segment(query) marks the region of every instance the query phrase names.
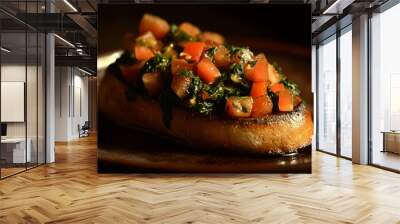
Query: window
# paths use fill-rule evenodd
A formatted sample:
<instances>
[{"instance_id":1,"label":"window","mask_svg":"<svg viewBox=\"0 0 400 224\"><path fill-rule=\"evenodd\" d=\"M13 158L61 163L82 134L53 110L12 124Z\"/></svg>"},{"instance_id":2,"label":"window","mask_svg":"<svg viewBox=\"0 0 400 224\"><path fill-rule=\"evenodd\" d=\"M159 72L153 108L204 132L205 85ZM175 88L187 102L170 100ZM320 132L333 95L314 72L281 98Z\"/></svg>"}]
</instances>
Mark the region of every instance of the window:
<instances>
[{"instance_id":1,"label":"window","mask_svg":"<svg viewBox=\"0 0 400 224\"><path fill-rule=\"evenodd\" d=\"M400 31L397 26L400 20L400 3L391 8L381 13L374 14L371 20L371 78L370 117L371 123L370 128L370 135L372 143L371 154L371 162L376 165L382 166L393 169L400 170L400 103L399 99L400 91L400 65L399 61L400 43Z\"/></svg>"},{"instance_id":2,"label":"window","mask_svg":"<svg viewBox=\"0 0 400 224\"><path fill-rule=\"evenodd\" d=\"M352 31L350 25L341 32L340 41L340 78L340 143L340 154L345 157L352 158Z\"/></svg>"},{"instance_id":3,"label":"window","mask_svg":"<svg viewBox=\"0 0 400 224\"><path fill-rule=\"evenodd\" d=\"M336 78L337 74L336 69L336 36L333 36L319 46L317 51L318 57L318 70L317 77L318 75L317 106L318 119L317 134L317 149L332 153L336 153L337 144L336 137L337 130L336 127Z\"/></svg>"},{"instance_id":4,"label":"window","mask_svg":"<svg viewBox=\"0 0 400 224\"><path fill-rule=\"evenodd\" d=\"M0 23L0 45L1 49L0 66L0 83L1 95L0 100L1 124L0 165L0 178L4 178L37 166L41 164L45 163L45 58L45 35L38 30L29 26L7 14L0 12L0 16L3 20L7 20L7 23ZM26 2L18 2L18 6L23 12L34 13L38 13L43 2L38 1ZM0 6L5 6L13 2L1 2Z\"/></svg>"}]
</instances>

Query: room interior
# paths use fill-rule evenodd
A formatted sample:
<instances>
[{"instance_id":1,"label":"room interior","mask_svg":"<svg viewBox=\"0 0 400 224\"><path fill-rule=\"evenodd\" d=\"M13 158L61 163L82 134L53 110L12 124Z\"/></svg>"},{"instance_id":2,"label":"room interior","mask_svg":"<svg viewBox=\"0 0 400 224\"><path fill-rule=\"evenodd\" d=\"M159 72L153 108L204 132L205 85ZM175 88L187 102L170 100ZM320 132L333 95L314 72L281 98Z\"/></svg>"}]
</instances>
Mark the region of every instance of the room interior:
<instances>
[{"instance_id":1,"label":"room interior","mask_svg":"<svg viewBox=\"0 0 400 224\"><path fill-rule=\"evenodd\" d=\"M0 194L0 223L31 222L35 223L56 222L80 223L85 222L112 223L116 222L157 223L246 223L250 222L275 223L398 223L400 219L400 202L396 198L400 197L400 102L397 97L400 93L400 65L398 61L400 31L397 27L400 20L400 2L395 0L302 0L284 1L284 4L310 4L312 11L312 78L314 134L312 148L312 174L106 174L97 175L97 78L109 63L120 55L116 52L97 56L97 4L132 4L151 1L73 0L5 0L0 2L0 67L1 95ZM239 1L235 3L282 4L279 0Z\"/></svg>"}]
</instances>

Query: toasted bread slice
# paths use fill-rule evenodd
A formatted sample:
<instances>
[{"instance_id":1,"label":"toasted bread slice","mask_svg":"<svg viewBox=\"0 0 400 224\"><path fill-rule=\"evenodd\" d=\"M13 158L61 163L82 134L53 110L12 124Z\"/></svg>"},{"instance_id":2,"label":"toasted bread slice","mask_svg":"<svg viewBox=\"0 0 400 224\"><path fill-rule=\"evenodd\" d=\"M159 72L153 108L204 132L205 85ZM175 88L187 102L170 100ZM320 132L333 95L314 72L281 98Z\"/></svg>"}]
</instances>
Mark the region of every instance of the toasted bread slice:
<instances>
[{"instance_id":1,"label":"toasted bread slice","mask_svg":"<svg viewBox=\"0 0 400 224\"><path fill-rule=\"evenodd\" d=\"M235 120L222 116L207 116L192 112L182 107L177 106L173 108L173 113L170 129L164 125L162 117L162 111L158 101L146 96L139 96L130 101L126 98L127 85L118 79L111 72L106 72L100 84L98 102L100 111L112 121L119 125L140 127L164 135L179 139L189 145L203 148L214 149L235 150L260 153L282 154L295 152L299 149L311 144L313 131L313 127L312 116L303 103L297 106L293 112L289 112L269 115L262 118L247 118Z\"/></svg>"}]
</instances>

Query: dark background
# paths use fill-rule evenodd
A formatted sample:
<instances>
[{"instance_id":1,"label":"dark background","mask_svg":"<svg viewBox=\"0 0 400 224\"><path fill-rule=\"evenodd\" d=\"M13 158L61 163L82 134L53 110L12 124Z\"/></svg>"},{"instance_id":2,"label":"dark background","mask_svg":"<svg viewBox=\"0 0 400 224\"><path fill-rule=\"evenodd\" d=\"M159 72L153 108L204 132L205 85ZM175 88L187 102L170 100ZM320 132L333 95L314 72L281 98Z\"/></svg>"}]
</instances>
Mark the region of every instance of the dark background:
<instances>
[{"instance_id":1,"label":"dark background","mask_svg":"<svg viewBox=\"0 0 400 224\"><path fill-rule=\"evenodd\" d=\"M310 5L301 4L297 5L239 4L227 5L215 4L211 5L199 4L182 5L172 4L147 4L125 5L109 5L99 4L98 28L99 36L99 53L103 53L110 50L110 43L113 43L115 47L122 47L120 39L125 32L137 33L140 19L144 13L150 13L161 17L167 20L170 24L174 23L179 25L182 21L188 21L198 26L201 30L205 30L218 32L224 35L228 43L243 45L243 42L237 42L239 37L245 37L249 39L255 39L264 38L301 46L307 49L311 48L311 10Z\"/></svg>"}]
</instances>

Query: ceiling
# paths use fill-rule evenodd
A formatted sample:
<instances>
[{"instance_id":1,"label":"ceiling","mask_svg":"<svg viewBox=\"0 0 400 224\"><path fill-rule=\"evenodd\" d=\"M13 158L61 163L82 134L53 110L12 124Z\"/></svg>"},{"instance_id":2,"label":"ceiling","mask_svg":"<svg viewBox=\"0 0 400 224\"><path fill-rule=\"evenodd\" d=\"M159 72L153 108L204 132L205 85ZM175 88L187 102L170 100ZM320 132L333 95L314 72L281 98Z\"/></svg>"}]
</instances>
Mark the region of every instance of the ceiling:
<instances>
[{"instance_id":1,"label":"ceiling","mask_svg":"<svg viewBox=\"0 0 400 224\"><path fill-rule=\"evenodd\" d=\"M25 29L30 27L34 30L52 32L54 32L62 38L55 38L56 50L56 56L63 56L61 60L68 60L75 61L90 59L90 63L94 63L91 69L95 70L97 38L97 4L120 4L144 2L152 2L152 0L47 0L47 6L45 0L31 1L19 0L0 0L0 18L3 32L2 39L2 45L13 50L8 56L17 55L26 55L25 46L25 41L29 44L27 49L28 55L35 52L36 46L29 37L25 40ZM354 14L367 8L382 4L385 0L274 0L232 0L230 1L242 2L280 4L311 4L313 19L312 30L314 39L324 35L330 27L347 14ZM156 2L188 2L184 0L153 0ZM203 0L195 0L195 2L206 2ZM75 46L73 47L67 43L63 39ZM291 15L282 15L289 17ZM69 62L63 61L64 64ZM222 0L216 0L222 2Z\"/></svg>"}]
</instances>

